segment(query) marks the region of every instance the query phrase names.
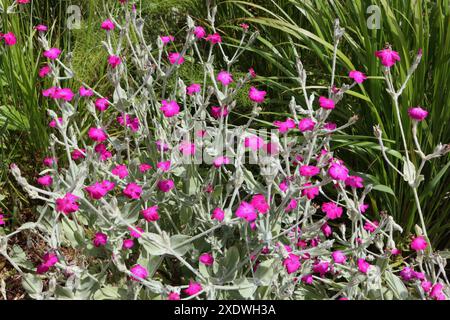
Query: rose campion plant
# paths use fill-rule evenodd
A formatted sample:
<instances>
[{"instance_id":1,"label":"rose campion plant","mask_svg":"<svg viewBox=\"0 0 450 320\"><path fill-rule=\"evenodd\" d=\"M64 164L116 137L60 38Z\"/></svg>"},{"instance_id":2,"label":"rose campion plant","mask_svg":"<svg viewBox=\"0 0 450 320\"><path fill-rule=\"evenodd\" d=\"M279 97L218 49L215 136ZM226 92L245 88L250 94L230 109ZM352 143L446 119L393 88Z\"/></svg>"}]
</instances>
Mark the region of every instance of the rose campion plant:
<instances>
[{"instance_id":1,"label":"rose campion plant","mask_svg":"<svg viewBox=\"0 0 450 320\"><path fill-rule=\"evenodd\" d=\"M279 299L445 299L448 295L448 283L428 268L423 273L409 277L399 274L404 269L390 264L392 257L400 255L393 234L402 230L388 214L371 212L364 201L373 187L338 158L333 150L333 134L355 123L357 117L351 116L345 124L332 126L327 120L349 89L365 80L365 75L352 69L351 82L337 89L332 81L329 92L320 97L307 95L307 76L300 58L295 56L299 84L305 94L305 100L300 106L293 98L288 106L291 114L285 121L275 121L272 134L254 129L255 121L270 99L267 88L256 81L254 70L241 77L234 71L239 57L256 39L258 33L251 33L248 26L242 27L243 39L232 58L218 54L228 69L222 71L202 47L223 53L222 39L214 26L215 7L209 14L210 27L197 25L188 16L185 43L162 35L150 45L143 33L144 20L124 1L121 17L104 17L101 27L108 38L116 32L120 45L114 48L111 41L102 42L105 50L104 58L110 65L106 75L115 90L101 93L94 90L94 84L82 83L61 98L55 96L56 89L45 92L52 101L52 108L47 112L55 124L47 159L53 159L41 174L37 187L22 176L19 165L11 164L11 171L20 186L34 199L42 201L37 219L26 223L15 231L0 237L0 253L13 262L22 276L24 288L35 299ZM45 61L56 88L62 88L68 73L78 82L77 74L65 64L64 53L51 46L44 32L37 37L44 50ZM37 234L43 242L40 262L24 261L25 252L11 241L18 233ZM406 254L412 256L407 262L412 269L422 271L421 261L430 246L426 237L418 232ZM236 127L231 125L238 93L243 91L253 106L248 123ZM205 82L194 85L179 77L178 69L194 63L203 68ZM85 130L81 130L81 108L86 108L94 123ZM378 54L386 67L392 68L398 56L387 52ZM337 47L344 33L336 21L334 39ZM417 123L427 117L423 111L410 112ZM125 41L131 32L135 41ZM5 215L0 215L2 229Z\"/></svg>"}]
</instances>

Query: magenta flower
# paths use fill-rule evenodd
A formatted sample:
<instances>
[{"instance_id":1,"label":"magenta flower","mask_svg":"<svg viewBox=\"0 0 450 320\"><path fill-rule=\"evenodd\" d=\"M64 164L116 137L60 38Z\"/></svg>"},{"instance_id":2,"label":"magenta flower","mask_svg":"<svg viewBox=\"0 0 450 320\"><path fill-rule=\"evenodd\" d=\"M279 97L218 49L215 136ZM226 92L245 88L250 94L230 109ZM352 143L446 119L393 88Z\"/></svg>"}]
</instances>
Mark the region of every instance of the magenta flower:
<instances>
[{"instance_id":1,"label":"magenta flower","mask_svg":"<svg viewBox=\"0 0 450 320\"><path fill-rule=\"evenodd\" d=\"M378 221L374 221L370 223L370 222L366 221L363 228L370 233L372 233L378 228L379 224L379 222Z\"/></svg>"},{"instance_id":2,"label":"magenta flower","mask_svg":"<svg viewBox=\"0 0 450 320\"><path fill-rule=\"evenodd\" d=\"M326 98L327 97L321 96L319 99L319 105L324 109L331 110L335 108L335 104L334 100Z\"/></svg>"},{"instance_id":3,"label":"magenta flower","mask_svg":"<svg viewBox=\"0 0 450 320\"><path fill-rule=\"evenodd\" d=\"M76 149L71 152L72 160L77 160L86 158L86 150L84 149Z\"/></svg>"},{"instance_id":4,"label":"magenta flower","mask_svg":"<svg viewBox=\"0 0 450 320\"><path fill-rule=\"evenodd\" d=\"M305 276L304 275L301 279L302 282L306 284L311 285L313 282L313 278L311 274Z\"/></svg>"},{"instance_id":5,"label":"magenta flower","mask_svg":"<svg viewBox=\"0 0 450 320\"><path fill-rule=\"evenodd\" d=\"M134 248L134 240L132 239L124 239L122 243L122 249L126 249L124 250L131 249L133 246Z\"/></svg>"},{"instance_id":6,"label":"magenta flower","mask_svg":"<svg viewBox=\"0 0 450 320\"><path fill-rule=\"evenodd\" d=\"M142 173L144 173L153 168L150 164L143 163L139 165L139 171Z\"/></svg>"},{"instance_id":7,"label":"magenta flower","mask_svg":"<svg viewBox=\"0 0 450 320\"><path fill-rule=\"evenodd\" d=\"M326 223L324 223L321 228L321 230L324 235L324 236L328 238L332 233L332 230L330 226Z\"/></svg>"},{"instance_id":8,"label":"magenta flower","mask_svg":"<svg viewBox=\"0 0 450 320\"><path fill-rule=\"evenodd\" d=\"M9 32L5 34L4 34L2 38L7 46L12 46L16 44L17 42L17 40L14 34L15 33Z\"/></svg>"},{"instance_id":9,"label":"magenta flower","mask_svg":"<svg viewBox=\"0 0 450 320\"><path fill-rule=\"evenodd\" d=\"M37 268L36 273L39 274L43 274L47 272L50 268L56 264L59 260L56 254L48 252L42 258L43 261L42 262Z\"/></svg>"},{"instance_id":10,"label":"magenta flower","mask_svg":"<svg viewBox=\"0 0 450 320\"><path fill-rule=\"evenodd\" d=\"M68 193L62 198L60 198L56 199L56 211L58 212L62 212L67 215L68 214L73 213L79 210L79 205L76 201L80 198L70 193Z\"/></svg>"},{"instance_id":11,"label":"magenta flower","mask_svg":"<svg viewBox=\"0 0 450 320\"><path fill-rule=\"evenodd\" d=\"M44 78L47 75L52 71L50 66L48 64L44 65L39 71L38 74L40 78Z\"/></svg>"},{"instance_id":12,"label":"magenta flower","mask_svg":"<svg viewBox=\"0 0 450 320\"><path fill-rule=\"evenodd\" d=\"M289 186L289 181L287 180L283 180L279 185L279 187L281 191L286 192L288 190Z\"/></svg>"},{"instance_id":13,"label":"magenta flower","mask_svg":"<svg viewBox=\"0 0 450 320\"><path fill-rule=\"evenodd\" d=\"M115 25L114 24L110 19L107 19L101 23L101 29L108 31L110 31L115 29Z\"/></svg>"},{"instance_id":14,"label":"magenta flower","mask_svg":"<svg viewBox=\"0 0 450 320\"><path fill-rule=\"evenodd\" d=\"M427 242L423 236L417 236L412 239L410 246L412 250L418 251L425 250L427 246Z\"/></svg>"},{"instance_id":15,"label":"magenta flower","mask_svg":"<svg viewBox=\"0 0 450 320\"><path fill-rule=\"evenodd\" d=\"M333 220L337 219L341 217L343 212L343 208L337 205L333 202L329 202L327 203L323 203L321 208L323 212L325 212L327 217L331 220Z\"/></svg>"},{"instance_id":16,"label":"magenta flower","mask_svg":"<svg viewBox=\"0 0 450 320\"><path fill-rule=\"evenodd\" d=\"M126 165L117 165L117 166L113 168L111 172L112 172L113 175L117 176L121 179L123 179L129 175L129 173Z\"/></svg>"},{"instance_id":17,"label":"magenta flower","mask_svg":"<svg viewBox=\"0 0 450 320\"><path fill-rule=\"evenodd\" d=\"M265 91L259 90L256 88L252 86L249 91L248 96L250 99L252 101L256 103L260 103L264 102L267 92Z\"/></svg>"},{"instance_id":18,"label":"magenta flower","mask_svg":"<svg viewBox=\"0 0 450 320\"><path fill-rule=\"evenodd\" d=\"M252 222L256 220L257 216L257 212L255 208L249 203L244 201L242 201L240 205L236 211L236 216L244 219L248 221L248 222Z\"/></svg>"},{"instance_id":19,"label":"magenta flower","mask_svg":"<svg viewBox=\"0 0 450 320\"><path fill-rule=\"evenodd\" d=\"M108 136L107 135L102 128L90 128L88 132L88 135L91 140L98 142L102 142L106 140L107 140Z\"/></svg>"},{"instance_id":20,"label":"magenta flower","mask_svg":"<svg viewBox=\"0 0 450 320\"><path fill-rule=\"evenodd\" d=\"M432 287L432 283L429 281L423 281L421 284L422 289L427 293L431 291Z\"/></svg>"},{"instance_id":21,"label":"magenta flower","mask_svg":"<svg viewBox=\"0 0 450 320\"><path fill-rule=\"evenodd\" d=\"M347 258L346 257L342 251L338 250L337 250L332 253L332 257L335 263L340 264L345 264Z\"/></svg>"},{"instance_id":22,"label":"magenta flower","mask_svg":"<svg viewBox=\"0 0 450 320\"><path fill-rule=\"evenodd\" d=\"M365 259L359 258L357 261L358 268L361 273L367 274L368 270L371 266Z\"/></svg>"},{"instance_id":23,"label":"magenta flower","mask_svg":"<svg viewBox=\"0 0 450 320\"><path fill-rule=\"evenodd\" d=\"M108 237L105 233L99 232L97 232L94 237L93 242L94 246L96 247L105 246L107 243Z\"/></svg>"},{"instance_id":24,"label":"magenta flower","mask_svg":"<svg viewBox=\"0 0 450 320\"><path fill-rule=\"evenodd\" d=\"M166 36L160 36L160 38L163 44L167 44L174 41L175 40L174 36L168 35Z\"/></svg>"},{"instance_id":25,"label":"magenta flower","mask_svg":"<svg viewBox=\"0 0 450 320\"><path fill-rule=\"evenodd\" d=\"M109 105L108 99L104 98L100 98L95 101L95 105L96 109L100 111L101 112L106 111L108 109Z\"/></svg>"},{"instance_id":26,"label":"magenta flower","mask_svg":"<svg viewBox=\"0 0 450 320\"><path fill-rule=\"evenodd\" d=\"M369 206L368 204L364 204L364 203L360 205L359 210L360 208L361 213L365 213L369 207Z\"/></svg>"},{"instance_id":27,"label":"magenta flower","mask_svg":"<svg viewBox=\"0 0 450 320\"><path fill-rule=\"evenodd\" d=\"M289 131L290 129L294 129L296 126L295 122L291 119L287 119L287 120L283 122L279 121L275 121L273 124L277 127L280 133L285 133Z\"/></svg>"},{"instance_id":28,"label":"magenta flower","mask_svg":"<svg viewBox=\"0 0 450 320\"><path fill-rule=\"evenodd\" d=\"M172 52L168 54L169 63L170 62L173 66L174 64L179 65L183 64L185 60L183 56L181 56L181 54L176 52Z\"/></svg>"},{"instance_id":29,"label":"magenta flower","mask_svg":"<svg viewBox=\"0 0 450 320\"><path fill-rule=\"evenodd\" d=\"M211 109L211 114L213 118L218 119L227 116L229 113L228 107L226 106L223 107L223 108L219 106L212 106Z\"/></svg>"},{"instance_id":30,"label":"magenta flower","mask_svg":"<svg viewBox=\"0 0 450 320\"><path fill-rule=\"evenodd\" d=\"M88 89L87 89L82 86L81 88L80 86L79 93L81 97L90 97L94 95L92 94L94 94L92 90Z\"/></svg>"},{"instance_id":31,"label":"magenta flower","mask_svg":"<svg viewBox=\"0 0 450 320\"><path fill-rule=\"evenodd\" d=\"M194 295L202 291L202 287L201 284L198 283L193 281L190 281L188 288L183 291L190 296Z\"/></svg>"},{"instance_id":32,"label":"magenta flower","mask_svg":"<svg viewBox=\"0 0 450 320\"><path fill-rule=\"evenodd\" d=\"M189 95L194 95L192 94L199 93L201 90L201 88L200 84L197 84L196 83L189 85L186 89L186 93Z\"/></svg>"},{"instance_id":33,"label":"magenta flower","mask_svg":"<svg viewBox=\"0 0 450 320\"><path fill-rule=\"evenodd\" d=\"M142 279L146 279L148 276L148 271L146 268L139 264L137 264L131 268L130 271L132 274L132 280L137 281L141 281Z\"/></svg>"},{"instance_id":34,"label":"magenta flower","mask_svg":"<svg viewBox=\"0 0 450 320\"><path fill-rule=\"evenodd\" d=\"M162 162L158 162L156 166L159 169L163 172L168 172L170 169L171 165L171 161L160 161Z\"/></svg>"},{"instance_id":35,"label":"magenta flower","mask_svg":"<svg viewBox=\"0 0 450 320\"><path fill-rule=\"evenodd\" d=\"M58 119L59 120L56 120L54 119L50 121L48 125L50 126L48 127L55 128L57 127L57 123L59 123L61 125L63 124L63 120L60 116Z\"/></svg>"},{"instance_id":36,"label":"magenta flower","mask_svg":"<svg viewBox=\"0 0 450 320\"><path fill-rule=\"evenodd\" d=\"M328 174L335 180L341 181L345 181L347 179L349 170L343 165L339 163L333 162L328 171Z\"/></svg>"},{"instance_id":37,"label":"magenta flower","mask_svg":"<svg viewBox=\"0 0 450 320\"><path fill-rule=\"evenodd\" d=\"M336 123L326 122L328 123L325 123L323 128L328 131L332 131L336 130L337 126Z\"/></svg>"},{"instance_id":38,"label":"magenta flower","mask_svg":"<svg viewBox=\"0 0 450 320\"><path fill-rule=\"evenodd\" d=\"M264 140L261 138L255 135L251 136L244 139L244 146L247 148L249 148L254 151L258 151L257 150L262 148L264 144Z\"/></svg>"},{"instance_id":39,"label":"magenta flower","mask_svg":"<svg viewBox=\"0 0 450 320\"><path fill-rule=\"evenodd\" d=\"M100 159L101 161L105 161L110 158L112 157L112 153L107 150L105 145L103 144L97 144L94 149L96 153L97 153L100 155Z\"/></svg>"},{"instance_id":40,"label":"magenta flower","mask_svg":"<svg viewBox=\"0 0 450 320\"><path fill-rule=\"evenodd\" d=\"M256 78L257 75L254 69L255 68L249 68L248 71L250 75L252 78Z\"/></svg>"},{"instance_id":41,"label":"magenta flower","mask_svg":"<svg viewBox=\"0 0 450 320\"><path fill-rule=\"evenodd\" d=\"M313 200L318 194L319 196L319 187L309 187L313 185L311 183L307 183L303 186L308 187L308 188L303 189L302 192L302 196L306 196L309 200Z\"/></svg>"},{"instance_id":42,"label":"magenta flower","mask_svg":"<svg viewBox=\"0 0 450 320\"><path fill-rule=\"evenodd\" d=\"M414 270L409 267L404 267L400 272L399 274L403 281L409 281L413 279L414 277Z\"/></svg>"},{"instance_id":43,"label":"magenta flower","mask_svg":"<svg viewBox=\"0 0 450 320\"><path fill-rule=\"evenodd\" d=\"M116 55L110 55L108 58L108 64L113 68L115 68L122 63L122 61L120 57Z\"/></svg>"},{"instance_id":44,"label":"magenta flower","mask_svg":"<svg viewBox=\"0 0 450 320\"><path fill-rule=\"evenodd\" d=\"M345 181L345 185L354 188L364 188L363 180L364 179L358 176L348 176L346 180Z\"/></svg>"},{"instance_id":45,"label":"magenta flower","mask_svg":"<svg viewBox=\"0 0 450 320\"><path fill-rule=\"evenodd\" d=\"M43 176L42 176L37 179L37 183L43 186L50 186L53 182L53 178L49 175L45 175Z\"/></svg>"},{"instance_id":46,"label":"magenta flower","mask_svg":"<svg viewBox=\"0 0 450 320\"><path fill-rule=\"evenodd\" d=\"M360 84L364 82L367 78L367 76L363 73L359 71L353 70L354 71L350 71L349 76L352 79L357 83Z\"/></svg>"},{"instance_id":47,"label":"magenta flower","mask_svg":"<svg viewBox=\"0 0 450 320\"><path fill-rule=\"evenodd\" d=\"M158 212L158 206L156 205L142 210L141 213L144 218L147 222L151 222L158 221L160 218Z\"/></svg>"},{"instance_id":48,"label":"magenta flower","mask_svg":"<svg viewBox=\"0 0 450 320\"><path fill-rule=\"evenodd\" d=\"M389 68L393 66L398 61L400 61L400 57L398 52L394 51L390 48L386 48L375 53L375 56L380 59L382 64L387 67Z\"/></svg>"},{"instance_id":49,"label":"magenta flower","mask_svg":"<svg viewBox=\"0 0 450 320\"><path fill-rule=\"evenodd\" d=\"M259 213L264 214L268 212L270 208L269 204L267 203L265 198L264 195L260 194L256 194L258 195L254 195L251 200L250 205L254 207Z\"/></svg>"},{"instance_id":50,"label":"magenta flower","mask_svg":"<svg viewBox=\"0 0 450 320\"><path fill-rule=\"evenodd\" d=\"M51 60L56 60L59 56L61 54L61 50L58 48L51 48L51 49L44 51L43 56Z\"/></svg>"},{"instance_id":51,"label":"magenta flower","mask_svg":"<svg viewBox=\"0 0 450 320\"><path fill-rule=\"evenodd\" d=\"M5 215L0 214L0 226L1 226L5 225L4 216Z\"/></svg>"},{"instance_id":52,"label":"magenta flower","mask_svg":"<svg viewBox=\"0 0 450 320\"><path fill-rule=\"evenodd\" d=\"M162 105L160 108L160 109L163 113L165 117L170 118L175 116L180 112L180 108L176 101L172 100L171 101L163 100L161 101Z\"/></svg>"},{"instance_id":53,"label":"magenta flower","mask_svg":"<svg viewBox=\"0 0 450 320\"><path fill-rule=\"evenodd\" d=\"M435 300L446 300L446 297L444 293L442 292L443 286L441 283L437 283L431 288L430 297L433 298Z\"/></svg>"},{"instance_id":54,"label":"magenta flower","mask_svg":"<svg viewBox=\"0 0 450 320\"><path fill-rule=\"evenodd\" d=\"M278 154L280 150L279 149L279 144L276 142L270 141L272 142L265 143L263 146L263 150L269 155L276 155Z\"/></svg>"},{"instance_id":55,"label":"magenta flower","mask_svg":"<svg viewBox=\"0 0 450 320\"><path fill-rule=\"evenodd\" d=\"M46 32L48 29L49 28L45 25L40 24L40 25L35 26L35 30L37 30L39 32Z\"/></svg>"},{"instance_id":56,"label":"magenta flower","mask_svg":"<svg viewBox=\"0 0 450 320\"><path fill-rule=\"evenodd\" d=\"M216 33L212 34L209 34L206 38L205 40L211 42L213 44L221 43L222 42L222 38L221 38L220 34Z\"/></svg>"},{"instance_id":57,"label":"magenta flower","mask_svg":"<svg viewBox=\"0 0 450 320\"><path fill-rule=\"evenodd\" d=\"M206 36L206 32L204 28L201 26L196 26L194 30L194 35L199 39L201 39L205 37Z\"/></svg>"},{"instance_id":58,"label":"magenta flower","mask_svg":"<svg viewBox=\"0 0 450 320\"><path fill-rule=\"evenodd\" d=\"M312 131L314 128L316 123L311 119L309 118L304 118L299 121L298 126L299 130L302 132Z\"/></svg>"},{"instance_id":59,"label":"magenta flower","mask_svg":"<svg viewBox=\"0 0 450 320\"><path fill-rule=\"evenodd\" d=\"M181 142L178 148L181 153L185 156L187 156L194 155L196 150L196 145L188 141L184 141L182 142Z\"/></svg>"},{"instance_id":60,"label":"magenta flower","mask_svg":"<svg viewBox=\"0 0 450 320\"><path fill-rule=\"evenodd\" d=\"M286 257L283 262L283 265L286 269L288 274L290 274L294 273L299 269L301 265L300 261L300 257L297 255L290 253L287 259Z\"/></svg>"},{"instance_id":61,"label":"magenta flower","mask_svg":"<svg viewBox=\"0 0 450 320\"><path fill-rule=\"evenodd\" d=\"M160 140L157 140L155 143L156 147L158 151L163 152L161 151L165 152L169 150L169 145Z\"/></svg>"},{"instance_id":62,"label":"magenta flower","mask_svg":"<svg viewBox=\"0 0 450 320\"><path fill-rule=\"evenodd\" d=\"M45 97L55 98L55 94L58 89L57 87L50 87L52 88L45 89L42 91L42 95Z\"/></svg>"},{"instance_id":63,"label":"magenta flower","mask_svg":"<svg viewBox=\"0 0 450 320\"><path fill-rule=\"evenodd\" d=\"M60 88L60 89L56 89L56 90L53 97L55 99L65 100L65 101L69 102L72 100L75 95L70 88Z\"/></svg>"},{"instance_id":64,"label":"magenta flower","mask_svg":"<svg viewBox=\"0 0 450 320\"><path fill-rule=\"evenodd\" d=\"M214 261L214 260L213 256L209 253L203 253L199 258L199 262L207 266L209 266L213 265Z\"/></svg>"},{"instance_id":65,"label":"magenta flower","mask_svg":"<svg viewBox=\"0 0 450 320\"><path fill-rule=\"evenodd\" d=\"M159 190L166 193L171 191L175 186L174 181L170 179L166 180L162 180L157 183L157 186Z\"/></svg>"},{"instance_id":66,"label":"magenta flower","mask_svg":"<svg viewBox=\"0 0 450 320\"><path fill-rule=\"evenodd\" d=\"M142 191L142 187L137 184L133 182L128 184L127 184L126 188L123 190L123 194L127 197L131 199L138 199L141 197Z\"/></svg>"},{"instance_id":67,"label":"magenta flower","mask_svg":"<svg viewBox=\"0 0 450 320\"><path fill-rule=\"evenodd\" d=\"M128 227L128 229L132 238L136 238L136 239L141 237L144 232L144 230L142 228L138 227Z\"/></svg>"},{"instance_id":68,"label":"magenta flower","mask_svg":"<svg viewBox=\"0 0 450 320\"><path fill-rule=\"evenodd\" d=\"M215 208L213 211L211 218L221 222L222 221L224 220L225 214L223 210L219 208Z\"/></svg>"},{"instance_id":69,"label":"magenta flower","mask_svg":"<svg viewBox=\"0 0 450 320\"><path fill-rule=\"evenodd\" d=\"M52 167L53 165L57 163L57 159L53 157L47 157L43 159L43 164L48 167Z\"/></svg>"},{"instance_id":70,"label":"magenta flower","mask_svg":"<svg viewBox=\"0 0 450 320\"><path fill-rule=\"evenodd\" d=\"M230 163L230 159L228 157L224 156L220 156L216 158L215 158L213 162L213 164L215 168L219 168L224 165L226 165Z\"/></svg>"},{"instance_id":71,"label":"magenta flower","mask_svg":"<svg viewBox=\"0 0 450 320\"><path fill-rule=\"evenodd\" d=\"M325 261L320 261L316 263L315 263L312 268L314 273L319 273L320 277L322 277L329 271L330 267L330 266L329 262Z\"/></svg>"},{"instance_id":72,"label":"magenta flower","mask_svg":"<svg viewBox=\"0 0 450 320\"><path fill-rule=\"evenodd\" d=\"M423 121L428 115L428 111L419 107L413 107L415 108L411 108L408 110L408 114L411 119L418 121Z\"/></svg>"},{"instance_id":73,"label":"magenta flower","mask_svg":"<svg viewBox=\"0 0 450 320\"><path fill-rule=\"evenodd\" d=\"M318 167L314 166L306 165L302 165L299 170L300 171L300 175L306 177L311 177L315 176L319 174L320 170Z\"/></svg>"},{"instance_id":74,"label":"magenta flower","mask_svg":"<svg viewBox=\"0 0 450 320\"><path fill-rule=\"evenodd\" d=\"M167 299L170 300L180 300L180 294L176 292L170 292L168 295Z\"/></svg>"},{"instance_id":75,"label":"magenta flower","mask_svg":"<svg viewBox=\"0 0 450 320\"><path fill-rule=\"evenodd\" d=\"M121 113L116 119L121 126L125 126L130 128L133 132L137 132L139 130L140 124L139 120L137 117L133 118L130 115Z\"/></svg>"},{"instance_id":76,"label":"magenta flower","mask_svg":"<svg viewBox=\"0 0 450 320\"><path fill-rule=\"evenodd\" d=\"M109 181L106 180L102 182L97 182L92 185L85 188L86 192L88 193L91 198L97 200L102 198L110 191L114 189L115 185L115 184Z\"/></svg>"},{"instance_id":77,"label":"magenta flower","mask_svg":"<svg viewBox=\"0 0 450 320\"><path fill-rule=\"evenodd\" d=\"M291 199L288 204L284 209L285 212L288 213L292 212L293 210L297 208L298 203L296 199Z\"/></svg>"},{"instance_id":78,"label":"magenta flower","mask_svg":"<svg viewBox=\"0 0 450 320\"><path fill-rule=\"evenodd\" d=\"M17 3L22 4L27 4L31 1L29 0L16 0Z\"/></svg>"},{"instance_id":79,"label":"magenta flower","mask_svg":"<svg viewBox=\"0 0 450 320\"><path fill-rule=\"evenodd\" d=\"M231 73L222 70L222 71L219 72L217 76L217 80L222 83L222 85L226 86L233 82L234 81L232 76Z\"/></svg>"}]
</instances>

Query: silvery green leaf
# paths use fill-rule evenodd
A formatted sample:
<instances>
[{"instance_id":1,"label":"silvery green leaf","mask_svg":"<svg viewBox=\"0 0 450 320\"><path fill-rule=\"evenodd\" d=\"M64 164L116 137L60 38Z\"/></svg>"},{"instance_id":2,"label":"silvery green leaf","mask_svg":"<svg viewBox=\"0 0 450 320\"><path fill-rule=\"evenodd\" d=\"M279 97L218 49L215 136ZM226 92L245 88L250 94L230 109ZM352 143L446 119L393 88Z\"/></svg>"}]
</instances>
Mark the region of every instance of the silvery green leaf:
<instances>
[{"instance_id":1,"label":"silvery green leaf","mask_svg":"<svg viewBox=\"0 0 450 320\"><path fill-rule=\"evenodd\" d=\"M21 267L29 269L33 269L34 267L33 263L28 259L25 253L21 247L17 245L14 245L9 253L11 260L15 262L19 267Z\"/></svg>"},{"instance_id":2,"label":"silvery green leaf","mask_svg":"<svg viewBox=\"0 0 450 320\"><path fill-rule=\"evenodd\" d=\"M234 284L240 286L244 288L238 290L239 294L245 299L247 299L252 298L257 288L258 288L254 283L250 282L248 278L239 278L234 281Z\"/></svg>"},{"instance_id":3,"label":"silvery green leaf","mask_svg":"<svg viewBox=\"0 0 450 320\"><path fill-rule=\"evenodd\" d=\"M111 300L123 298L124 290L117 287L112 286L108 285L96 291L93 297L95 301L96 300ZM126 294L126 289L125 291L125 296Z\"/></svg>"},{"instance_id":4,"label":"silvery green leaf","mask_svg":"<svg viewBox=\"0 0 450 320\"><path fill-rule=\"evenodd\" d=\"M221 268L220 273L221 273L220 277L223 282L227 282L232 281L236 278L238 270L237 271L236 267L239 263L240 259L240 254L238 249L235 245L226 251L225 256L224 258L220 259L220 263L219 263Z\"/></svg>"},{"instance_id":5,"label":"silvery green leaf","mask_svg":"<svg viewBox=\"0 0 450 320\"><path fill-rule=\"evenodd\" d=\"M153 233L148 233L145 235L151 239L151 241L146 239L140 238L138 240L139 242L145 249L150 255L159 256L169 253L168 252L163 240L160 235Z\"/></svg>"},{"instance_id":6,"label":"silvery green leaf","mask_svg":"<svg viewBox=\"0 0 450 320\"><path fill-rule=\"evenodd\" d=\"M192 242L186 244L180 247L177 247L181 244L190 240L191 238L190 236L179 234L180 235L175 235L171 237L170 238L170 245L173 251L174 250L178 255L182 256L186 254L187 252L193 248L193 246Z\"/></svg>"},{"instance_id":7,"label":"silvery green leaf","mask_svg":"<svg viewBox=\"0 0 450 320\"><path fill-rule=\"evenodd\" d=\"M421 175L417 176L417 177L414 182L413 187L418 188L421 183L421 182L425 180L425 179L424 175Z\"/></svg>"},{"instance_id":8,"label":"silvery green leaf","mask_svg":"<svg viewBox=\"0 0 450 320\"><path fill-rule=\"evenodd\" d=\"M404 158L403 163L403 170L404 180L410 184L410 185L414 185L416 178L417 173L416 172L416 168L414 164L411 161Z\"/></svg>"},{"instance_id":9,"label":"silvery green leaf","mask_svg":"<svg viewBox=\"0 0 450 320\"><path fill-rule=\"evenodd\" d=\"M55 289L55 297L59 300L69 300L74 299L74 295L72 291L68 288L58 285L57 285Z\"/></svg>"},{"instance_id":10,"label":"silvery green leaf","mask_svg":"<svg viewBox=\"0 0 450 320\"><path fill-rule=\"evenodd\" d=\"M257 281L256 285L260 286L261 285L266 286L270 285L274 272L273 263L274 265L274 259L270 259L264 261L259 264L257 269L255 273L255 277Z\"/></svg>"},{"instance_id":11,"label":"silvery green leaf","mask_svg":"<svg viewBox=\"0 0 450 320\"><path fill-rule=\"evenodd\" d=\"M408 299L409 296L408 291L406 287L399 277L393 274L390 270L386 270L384 274L385 276L386 282L388 286L392 291L396 299L400 299L403 300Z\"/></svg>"},{"instance_id":12,"label":"silvery green leaf","mask_svg":"<svg viewBox=\"0 0 450 320\"><path fill-rule=\"evenodd\" d=\"M16 230L23 230L32 229L36 227L36 223L32 222L28 222L23 224Z\"/></svg>"},{"instance_id":13,"label":"silvery green leaf","mask_svg":"<svg viewBox=\"0 0 450 320\"><path fill-rule=\"evenodd\" d=\"M84 245L85 241L84 240L84 232L82 228L77 228L77 227L76 223L72 220L67 219L63 219L61 223L62 229L63 234L65 239L69 241L73 248L75 248L81 245Z\"/></svg>"},{"instance_id":14,"label":"silvery green leaf","mask_svg":"<svg viewBox=\"0 0 450 320\"><path fill-rule=\"evenodd\" d=\"M23 274L22 277L22 285L25 290L30 296L33 295L39 295L42 291L43 287L43 283L39 276L29 273L31 274Z\"/></svg>"},{"instance_id":15,"label":"silvery green leaf","mask_svg":"<svg viewBox=\"0 0 450 320\"><path fill-rule=\"evenodd\" d=\"M126 101L128 97L126 91L118 84L115 89L113 95L113 101L116 105L119 101L125 100Z\"/></svg>"}]
</instances>

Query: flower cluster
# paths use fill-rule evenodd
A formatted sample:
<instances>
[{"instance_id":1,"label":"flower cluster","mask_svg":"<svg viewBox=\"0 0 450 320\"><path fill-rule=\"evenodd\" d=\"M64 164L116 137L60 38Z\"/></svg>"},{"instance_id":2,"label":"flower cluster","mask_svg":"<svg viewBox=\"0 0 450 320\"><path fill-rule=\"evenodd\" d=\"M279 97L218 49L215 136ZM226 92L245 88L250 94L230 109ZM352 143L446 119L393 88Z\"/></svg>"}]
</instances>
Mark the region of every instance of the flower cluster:
<instances>
[{"instance_id":1,"label":"flower cluster","mask_svg":"<svg viewBox=\"0 0 450 320\"><path fill-rule=\"evenodd\" d=\"M63 72L78 81L76 74L65 63L61 50L50 47L44 27L40 27L39 40L44 49L44 62L38 77L51 77L54 85L42 91L43 96L51 99L50 125L54 130L49 153L44 160L45 170L36 181L39 187L29 184L15 164L11 166L12 174L31 197L44 202L36 222L17 231L21 233L33 228L45 241L42 261L31 275L37 283L47 279L54 284L47 291L33 292L33 297L55 297L70 293L73 297L106 298L104 288L117 299L129 298L128 294L144 299L225 299L233 297L260 299L307 299L317 294L327 299L361 299L403 296L402 288L411 297L442 299L447 297L446 284L430 270L422 271L421 262L429 247L426 237L419 232L411 241L409 248L398 248L393 233L402 230L389 215L371 211L367 199L372 187L371 182L351 170L333 151L333 133L354 124L356 116L339 125L328 121L347 90L366 81L368 77L361 71L349 70L350 82L338 88L332 82L327 93L312 98L307 94L306 73L298 56L296 61L299 83L306 97L302 107L293 99L289 106L291 113L288 119L275 121L272 134L259 134L254 123L269 97L252 68L242 77L235 66L239 57L257 38L248 25L242 24L243 39L231 58L225 55L221 36L214 27L215 8L209 14L209 27L197 25L188 16L186 42L180 43L173 35L162 35L155 41L157 53L147 42L142 30L143 21L126 1L121 1L124 18L106 18L99 27L106 33L105 58L109 65L106 75L115 91L103 93L95 92L93 84L80 83L77 90L65 87L65 78L58 75ZM238 95L243 89L253 108L247 123L236 128L231 125ZM190 63L198 63L203 69L205 82L186 84L176 71ZM386 68L392 68L401 57L389 48L376 53ZM392 267L388 262L401 254L401 249L414 256L407 268ZM214 69L213 54L203 54L205 45L211 51L221 53L227 69ZM410 110L409 115L416 122L424 120L428 112L418 107ZM86 123L79 116L83 107L92 121ZM75 251L76 259L68 258L66 247ZM391 285L402 278L405 288ZM255 162L247 166L246 158L256 158ZM110 41L116 31L119 42ZM126 38L132 32L136 43ZM0 226L4 224L4 216L0 214ZM16 233L5 236L6 243ZM198 154L207 155L198 162Z\"/></svg>"}]
</instances>

